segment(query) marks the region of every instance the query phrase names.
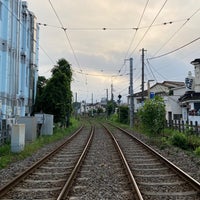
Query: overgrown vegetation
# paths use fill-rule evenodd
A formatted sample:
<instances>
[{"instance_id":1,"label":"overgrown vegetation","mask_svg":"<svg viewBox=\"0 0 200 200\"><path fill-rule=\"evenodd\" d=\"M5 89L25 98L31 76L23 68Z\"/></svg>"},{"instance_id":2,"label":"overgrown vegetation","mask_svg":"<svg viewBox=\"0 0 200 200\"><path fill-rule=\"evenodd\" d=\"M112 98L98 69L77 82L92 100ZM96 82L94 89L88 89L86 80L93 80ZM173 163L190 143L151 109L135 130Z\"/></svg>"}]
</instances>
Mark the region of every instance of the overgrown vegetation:
<instances>
[{"instance_id":1,"label":"overgrown vegetation","mask_svg":"<svg viewBox=\"0 0 200 200\"><path fill-rule=\"evenodd\" d=\"M21 160L29 156L30 156L40 148L49 143L57 141L70 134L76 130L79 126L80 125L78 121L72 118L71 121L71 126L67 128L61 128L58 126L57 126L54 128L54 132L52 136L41 136L38 138L32 143L26 145L24 150L20 153L12 153L11 150L10 144L6 144L0 147L0 168L4 168L8 166L11 162L15 162L16 161Z\"/></svg>"},{"instance_id":2,"label":"overgrown vegetation","mask_svg":"<svg viewBox=\"0 0 200 200\"><path fill-rule=\"evenodd\" d=\"M128 106L119 106L118 109L118 119L120 123L127 124L129 123L129 110Z\"/></svg>"},{"instance_id":3,"label":"overgrown vegetation","mask_svg":"<svg viewBox=\"0 0 200 200\"><path fill-rule=\"evenodd\" d=\"M138 112L139 122L139 123L141 127L144 131L154 135L158 135L159 134L163 131L165 123L165 106L164 102L162 98L158 96L157 95L154 99L150 100L146 100L143 107L140 108Z\"/></svg>"}]
</instances>

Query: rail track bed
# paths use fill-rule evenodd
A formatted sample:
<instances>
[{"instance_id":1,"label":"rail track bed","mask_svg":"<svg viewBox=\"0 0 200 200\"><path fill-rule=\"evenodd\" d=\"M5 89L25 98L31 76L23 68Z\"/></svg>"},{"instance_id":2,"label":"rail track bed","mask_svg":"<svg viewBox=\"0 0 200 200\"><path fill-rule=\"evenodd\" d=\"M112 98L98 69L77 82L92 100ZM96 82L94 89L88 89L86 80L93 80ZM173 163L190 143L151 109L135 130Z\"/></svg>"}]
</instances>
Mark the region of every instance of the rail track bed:
<instances>
[{"instance_id":1,"label":"rail track bed","mask_svg":"<svg viewBox=\"0 0 200 200\"><path fill-rule=\"evenodd\" d=\"M78 131L72 139L66 140L68 141L65 145L63 144L60 149L55 152L50 156L42 161L37 167L33 166L31 167L32 169L28 169L26 175L19 181L21 179L21 175L17 176L14 181L9 183L4 187L0 189L0 199L44 199L42 200L48 199L48 200L52 199L56 199L63 187L63 186L70 175L86 144L90 135L90 130L84 129Z\"/></svg>"},{"instance_id":2,"label":"rail track bed","mask_svg":"<svg viewBox=\"0 0 200 200\"><path fill-rule=\"evenodd\" d=\"M134 193L131 186L125 170L123 167L121 160L111 138L107 132L98 125L96 128L92 144L91 145L86 157L74 183L72 188L67 198L66 199L74 200L83 199L91 200L98 199L115 199L119 200L128 199L134 199Z\"/></svg>"},{"instance_id":3,"label":"rail track bed","mask_svg":"<svg viewBox=\"0 0 200 200\"><path fill-rule=\"evenodd\" d=\"M0 188L0 199L32 199L55 200L76 200L83 199L91 200L95 199L132 200L150 200L187 199L196 200L200 199L200 184L157 153L132 135L121 129L110 124L102 125L98 123L94 126L97 128L88 128L80 129L75 135L68 140L67 144L64 144L47 158L43 159L32 166L30 172L25 173L22 179L15 178L16 183L12 184L8 183L7 186ZM6 189L8 185L12 189Z\"/></svg>"},{"instance_id":4,"label":"rail track bed","mask_svg":"<svg viewBox=\"0 0 200 200\"><path fill-rule=\"evenodd\" d=\"M179 169L178 170L172 166L170 162L168 163L165 158L159 156L156 152L149 149L147 145L145 145L138 140L128 134L124 131L115 127L108 126L112 131L114 136L118 142L122 149L135 179L143 199L150 199L154 200L161 199L200 199L200 184L188 175L182 173L183 171Z\"/></svg>"}]
</instances>

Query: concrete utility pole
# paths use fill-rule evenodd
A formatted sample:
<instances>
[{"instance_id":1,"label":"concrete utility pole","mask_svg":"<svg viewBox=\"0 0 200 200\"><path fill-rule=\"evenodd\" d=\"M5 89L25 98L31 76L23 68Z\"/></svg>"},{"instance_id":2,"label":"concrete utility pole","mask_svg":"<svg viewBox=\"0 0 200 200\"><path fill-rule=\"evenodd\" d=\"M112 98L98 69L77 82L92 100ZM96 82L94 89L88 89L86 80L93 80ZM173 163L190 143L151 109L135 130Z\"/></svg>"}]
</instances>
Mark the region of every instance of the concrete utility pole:
<instances>
[{"instance_id":1,"label":"concrete utility pole","mask_svg":"<svg viewBox=\"0 0 200 200\"><path fill-rule=\"evenodd\" d=\"M78 112L78 108L77 95L77 91L75 94L75 118L77 119Z\"/></svg>"},{"instance_id":2,"label":"concrete utility pole","mask_svg":"<svg viewBox=\"0 0 200 200\"><path fill-rule=\"evenodd\" d=\"M113 97L114 99L113 94L113 84L111 84L111 102L113 102Z\"/></svg>"},{"instance_id":3,"label":"concrete utility pole","mask_svg":"<svg viewBox=\"0 0 200 200\"><path fill-rule=\"evenodd\" d=\"M130 126L132 129L134 122L134 106L133 91L133 58L130 58Z\"/></svg>"},{"instance_id":4,"label":"concrete utility pole","mask_svg":"<svg viewBox=\"0 0 200 200\"><path fill-rule=\"evenodd\" d=\"M142 50L142 81L141 85L142 95L142 99L141 100L143 105L144 101L144 53L146 50L145 51L143 47Z\"/></svg>"},{"instance_id":5,"label":"concrete utility pole","mask_svg":"<svg viewBox=\"0 0 200 200\"><path fill-rule=\"evenodd\" d=\"M93 115L93 92L92 94L92 108L91 113L93 118L94 113Z\"/></svg>"}]
</instances>

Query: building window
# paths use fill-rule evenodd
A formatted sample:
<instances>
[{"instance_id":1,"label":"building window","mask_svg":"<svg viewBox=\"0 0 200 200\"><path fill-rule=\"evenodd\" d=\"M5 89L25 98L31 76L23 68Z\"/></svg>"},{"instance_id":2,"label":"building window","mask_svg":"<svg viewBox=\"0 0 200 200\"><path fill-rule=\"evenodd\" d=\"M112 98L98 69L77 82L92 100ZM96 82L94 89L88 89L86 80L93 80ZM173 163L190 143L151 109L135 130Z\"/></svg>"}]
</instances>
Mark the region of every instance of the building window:
<instances>
[{"instance_id":1,"label":"building window","mask_svg":"<svg viewBox=\"0 0 200 200\"><path fill-rule=\"evenodd\" d=\"M0 0L0 20L2 20L2 2Z\"/></svg>"}]
</instances>

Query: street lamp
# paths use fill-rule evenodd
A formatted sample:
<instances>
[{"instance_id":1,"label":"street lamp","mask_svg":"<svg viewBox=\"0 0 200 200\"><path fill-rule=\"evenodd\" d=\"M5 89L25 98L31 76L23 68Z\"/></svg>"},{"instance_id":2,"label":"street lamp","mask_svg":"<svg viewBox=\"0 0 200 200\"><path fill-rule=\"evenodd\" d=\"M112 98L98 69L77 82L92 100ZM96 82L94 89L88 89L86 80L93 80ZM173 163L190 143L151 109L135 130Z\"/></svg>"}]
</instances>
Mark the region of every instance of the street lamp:
<instances>
[{"instance_id":1,"label":"street lamp","mask_svg":"<svg viewBox=\"0 0 200 200\"><path fill-rule=\"evenodd\" d=\"M148 95L149 100L150 98L150 82L153 82L155 80L148 80L147 83Z\"/></svg>"}]
</instances>

